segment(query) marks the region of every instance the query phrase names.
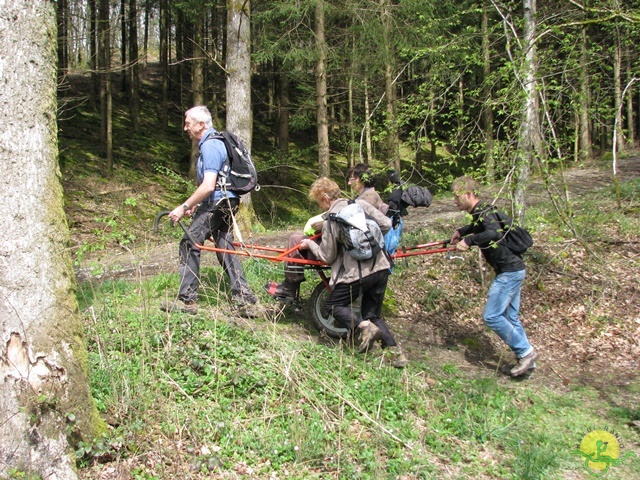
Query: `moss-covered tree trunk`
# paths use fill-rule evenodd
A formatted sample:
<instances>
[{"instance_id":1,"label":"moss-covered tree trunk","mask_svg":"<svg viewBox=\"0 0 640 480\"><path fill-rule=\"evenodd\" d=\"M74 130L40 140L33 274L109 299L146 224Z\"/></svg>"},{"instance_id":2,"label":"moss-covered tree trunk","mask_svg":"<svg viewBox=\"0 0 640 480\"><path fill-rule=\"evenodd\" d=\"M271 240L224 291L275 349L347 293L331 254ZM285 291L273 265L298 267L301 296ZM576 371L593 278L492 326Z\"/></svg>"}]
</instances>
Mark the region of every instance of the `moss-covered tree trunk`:
<instances>
[{"instance_id":1,"label":"moss-covered tree trunk","mask_svg":"<svg viewBox=\"0 0 640 480\"><path fill-rule=\"evenodd\" d=\"M75 282L68 247L69 234L65 219L57 156L56 93L56 22L54 2L27 2L7 0L0 9L0 49L4 55L0 68L4 82L0 94L2 132L0 136L0 161L3 167L0 208L8 214L5 234L0 237L0 441L0 477L5 478L10 469L26 477L63 480L76 478L70 439L79 436L91 441L102 425L90 395L87 371L87 354L80 315L74 293Z\"/></svg>"}]
</instances>

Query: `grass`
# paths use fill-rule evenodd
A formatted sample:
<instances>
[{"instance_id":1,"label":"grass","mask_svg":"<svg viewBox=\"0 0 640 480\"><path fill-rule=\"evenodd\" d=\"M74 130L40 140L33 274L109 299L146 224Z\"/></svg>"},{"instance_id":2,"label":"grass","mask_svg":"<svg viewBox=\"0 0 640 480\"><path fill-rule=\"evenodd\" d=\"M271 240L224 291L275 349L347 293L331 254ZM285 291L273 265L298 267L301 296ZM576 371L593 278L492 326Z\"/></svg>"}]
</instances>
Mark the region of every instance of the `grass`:
<instances>
[{"instance_id":1,"label":"grass","mask_svg":"<svg viewBox=\"0 0 640 480\"><path fill-rule=\"evenodd\" d=\"M82 284L78 296L85 317L92 375L92 391L100 410L113 426L109 436L82 445L78 453L85 467L96 461L138 459L133 478L234 478L231 472L243 472L251 478L345 478L364 479L391 478L562 478L565 471L580 471L579 459L571 453L589 428L606 426L627 434L624 425L638 413L600 402L597 391L585 387L559 391L536 384L507 382L492 374L471 377L453 364L436 365L416 358L404 372L382 364L379 354L359 355L341 344L324 345L292 337L274 315L245 324L230 318L224 298L225 287L206 289L205 306L197 316L162 313L157 307L160 300L175 293L179 283L178 274L163 274L140 281L111 281ZM247 265L247 276L257 292L264 264ZM213 286L223 275L215 268L204 271L205 283ZM611 478L627 478L633 463L613 469Z\"/></svg>"}]
</instances>

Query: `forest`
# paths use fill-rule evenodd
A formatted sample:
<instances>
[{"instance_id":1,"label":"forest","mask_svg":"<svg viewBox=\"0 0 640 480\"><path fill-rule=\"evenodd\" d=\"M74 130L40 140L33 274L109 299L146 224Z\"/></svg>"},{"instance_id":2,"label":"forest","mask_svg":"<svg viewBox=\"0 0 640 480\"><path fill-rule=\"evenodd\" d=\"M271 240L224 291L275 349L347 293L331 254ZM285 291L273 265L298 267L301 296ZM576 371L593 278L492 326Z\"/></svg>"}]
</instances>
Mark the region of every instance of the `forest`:
<instances>
[{"instance_id":1,"label":"forest","mask_svg":"<svg viewBox=\"0 0 640 480\"><path fill-rule=\"evenodd\" d=\"M0 206L10 214L10 233L0 241L0 379L6 387L0 394L0 478L20 479L437 479L444 478L529 479L636 478L640 469L640 269L638 231L640 227L640 56L637 50L640 4L637 0L258 0L60 0L26 5L12 0L0 5L1 136L0 158L5 169ZM282 264L249 255L241 258L246 279L259 300L260 316L247 320L233 308L228 278L213 253L202 251L200 311L194 316L158 309L179 292L178 245L183 231L165 219L154 233L155 215L181 205L194 192L199 145L184 132L185 111L198 104L210 108L215 129L235 132L250 149L261 187L242 198L236 233L248 243L280 248L318 209L307 195L313 180L328 175L351 197L346 172L362 162L373 168L382 198L390 192L388 173L395 170L406 184L425 186L434 196L429 208L408 208L400 249L447 239L469 219L455 207L451 183L463 174L480 181L483 199L494 202L531 232L535 243L523 257L528 272L522 288L521 318L541 358L524 378L510 378L513 354L481 320L493 272L476 250L402 258L393 265L382 313L409 357L405 370L390 368L380 347L360 355L350 339L339 339L317 321L318 276L308 269L298 304L281 306L264 291L265 282L282 279Z\"/></svg>"}]
</instances>

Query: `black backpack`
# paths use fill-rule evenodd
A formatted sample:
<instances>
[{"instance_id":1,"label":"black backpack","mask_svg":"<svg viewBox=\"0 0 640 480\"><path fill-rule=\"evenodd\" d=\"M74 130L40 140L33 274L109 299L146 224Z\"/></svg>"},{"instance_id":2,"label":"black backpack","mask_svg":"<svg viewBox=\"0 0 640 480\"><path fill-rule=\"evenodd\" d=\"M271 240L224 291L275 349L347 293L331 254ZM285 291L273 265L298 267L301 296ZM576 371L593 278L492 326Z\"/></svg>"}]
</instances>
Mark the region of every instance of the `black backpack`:
<instances>
[{"instance_id":1,"label":"black backpack","mask_svg":"<svg viewBox=\"0 0 640 480\"><path fill-rule=\"evenodd\" d=\"M514 224L512 219L507 215L495 208L495 213L501 225L503 231L506 232L504 238L497 243L501 243L513 253L520 256L526 252L526 250L532 246L534 242L531 236L527 230Z\"/></svg>"},{"instance_id":2,"label":"black backpack","mask_svg":"<svg viewBox=\"0 0 640 480\"><path fill-rule=\"evenodd\" d=\"M217 182L220 189L230 191L240 195L248 193L253 190L259 191L260 187L258 183L257 172L251 156L243 142L234 134L228 131L224 131L217 134L210 134L206 140L215 139L222 141L226 147L227 155L227 159L221 171L218 172L218 177Z\"/></svg>"}]
</instances>

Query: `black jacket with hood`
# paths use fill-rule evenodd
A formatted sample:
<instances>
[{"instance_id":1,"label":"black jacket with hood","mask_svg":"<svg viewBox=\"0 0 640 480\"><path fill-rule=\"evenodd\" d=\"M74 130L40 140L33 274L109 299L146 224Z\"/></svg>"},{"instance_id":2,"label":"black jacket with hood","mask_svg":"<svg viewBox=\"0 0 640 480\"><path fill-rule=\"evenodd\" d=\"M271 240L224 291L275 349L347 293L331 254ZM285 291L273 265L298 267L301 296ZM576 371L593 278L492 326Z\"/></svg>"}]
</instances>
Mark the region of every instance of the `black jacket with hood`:
<instances>
[{"instance_id":1,"label":"black jacket with hood","mask_svg":"<svg viewBox=\"0 0 640 480\"><path fill-rule=\"evenodd\" d=\"M525 265L521 257L513 253L500 242L505 234L504 227L501 223L496 212L496 207L479 202L471 212L472 218L472 223L457 230L469 246L478 246L481 250L487 262L495 270L496 274L518 271L525 269Z\"/></svg>"}]
</instances>

